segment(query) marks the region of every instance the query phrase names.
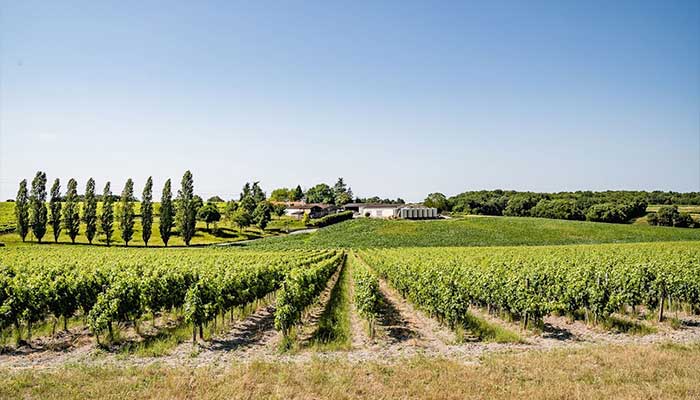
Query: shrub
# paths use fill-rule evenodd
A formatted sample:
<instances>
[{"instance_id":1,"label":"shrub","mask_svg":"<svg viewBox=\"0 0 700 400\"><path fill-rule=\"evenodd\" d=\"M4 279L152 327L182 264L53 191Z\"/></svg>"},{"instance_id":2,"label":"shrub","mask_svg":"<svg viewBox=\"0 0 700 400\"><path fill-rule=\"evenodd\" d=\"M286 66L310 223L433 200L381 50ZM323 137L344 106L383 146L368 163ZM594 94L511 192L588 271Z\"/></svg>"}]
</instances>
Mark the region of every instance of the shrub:
<instances>
[{"instance_id":1,"label":"shrub","mask_svg":"<svg viewBox=\"0 0 700 400\"><path fill-rule=\"evenodd\" d=\"M321 218L312 220L309 223L310 226L317 227L322 227L326 226L347 220L352 219L353 215L353 211L345 211L335 214L331 214Z\"/></svg>"},{"instance_id":2,"label":"shrub","mask_svg":"<svg viewBox=\"0 0 700 400\"><path fill-rule=\"evenodd\" d=\"M584 220L585 216L582 210L575 200L557 199L555 200L540 200L537 205L531 209L531 215L534 217L573 220Z\"/></svg>"}]
</instances>

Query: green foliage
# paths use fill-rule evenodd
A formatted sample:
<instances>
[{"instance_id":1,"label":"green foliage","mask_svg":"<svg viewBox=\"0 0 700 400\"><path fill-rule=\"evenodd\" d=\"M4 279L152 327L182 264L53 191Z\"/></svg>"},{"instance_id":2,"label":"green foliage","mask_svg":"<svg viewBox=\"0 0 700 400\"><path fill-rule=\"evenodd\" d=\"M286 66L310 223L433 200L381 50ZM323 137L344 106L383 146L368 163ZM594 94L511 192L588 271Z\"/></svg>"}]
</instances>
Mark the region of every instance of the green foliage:
<instances>
[{"instance_id":1,"label":"green foliage","mask_svg":"<svg viewBox=\"0 0 700 400\"><path fill-rule=\"evenodd\" d=\"M673 226L683 228L694 227L695 223L690 214L683 212L679 212L678 208L675 204L671 206L661 206L656 213L649 216L647 220L650 225L667 226Z\"/></svg>"},{"instance_id":2,"label":"green foliage","mask_svg":"<svg viewBox=\"0 0 700 400\"><path fill-rule=\"evenodd\" d=\"M540 200L544 199L543 195L530 193L519 193L521 194L516 194L510 197L504 210L502 215L509 216L515 216L524 217L531 216L531 209L537 205Z\"/></svg>"},{"instance_id":3,"label":"green foliage","mask_svg":"<svg viewBox=\"0 0 700 400\"><path fill-rule=\"evenodd\" d=\"M49 207L50 211L49 223L51 225L55 242L57 242L61 231L61 210L62 206L61 201L60 186L60 182L58 178L56 178L52 186L50 193Z\"/></svg>"},{"instance_id":4,"label":"green foliage","mask_svg":"<svg viewBox=\"0 0 700 400\"><path fill-rule=\"evenodd\" d=\"M700 305L700 246L696 243L663 243L659 244L641 244L500 248L454 248L379 250L362 252L360 256L384 277L405 297L427 311L453 324L462 323L469 305L473 304L518 317L527 325L528 321L537 322L550 313L571 314L584 309L596 323L624 306L643 305L649 309L655 309L668 297L674 303Z\"/></svg>"},{"instance_id":5,"label":"green foliage","mask_svg":"<svg viewBox=\"0 0 700 400\"><path fill-rule=\"evenodd\" d=\"M221 215L216 204L212 203L208 203L200 208L197 214L197 219L204 221L206 225L206 229L209 230L209 224L213 222L217 222L221 219Z\"/></svg>"},{"instance_id":6,"label":"green foliage","mask_svg":"<svg viewBox=\"0 0 700 400\"><path fill-rule=\"evenodd\" d=\"M556 199L554 200L541 200L536 206L531 209L531 215L534 217L555 219L576 220L581 221L586 219L583 211L576 201L563 199Z\"/></svg>"},{"instance_id":7,"label":"green foliage","mask_svg":"<svg viewBox=\"0 0 700 400\"><path fill-rule=\"evenodd\" d=\"M275 328L283 332L285 336L289 333L291 328L300 322L302 313L324 289L328 280L343 262L345 253L339 252L330 258L310 267L306 267L296 268L290 271L283 283L282 288L277 297L277 304L275 314Z\"/></svg>"},{"instance_id":8,"label":"green foliage","mask_svg":"<svg viewBox=\"0 0 700 400\"><path fill-rule=\"evenodd\" d=\"M118 211L118 216L120 225L121 237L127 247L129 242L133 237L134 232L135 214L133 200L133 181L129 178L126 183L120 198L120 205Z\"/></svg>"},{"instance_id":9,"label":"green foliage","mask_svg":"<svg viewBox=\"0 0 700 400\"><path fill-rule=\"evenodd\" d=\"M252 215L252 220L255 224L257 226L263 231L271 219L271 214L272 208L270 204L265 201L261 201L257 206L254 211Z\"/></svg>"},{"instance_id":10,"label":"green foliage","mask_svg":"<svg viewBox=\"0 0 700 400\"><path fill-rule=\"evenodd\" d=\"M189 246L191 240L194 235L195 231L196 214L197 210L194 200L194 187L192 175L190 171L186 171L181 182L181 188L178 193L177 225L181 236L186 245Z\"/></svg>"},{"instance_id":11,"label":"green foliage","mask_svg":"<svg viewBox=\"0 0 700 400\"><path fill-rule=\"evenodd\" d=\"M65 201L65 205L63 209L63 226L72 242L75 243L75 239L79 232L80 226L79 207L77 189L77 182L71 178L68 183Z\"/></svg>"},{"instance_id":12,"label":"green foliage","mask_svg":"<svg viewBox=\"0 0 700 400\"><path fill-rule=\"evenodd\" d=\"M353 218L353 211L345 211L340 213L330 214L318 219L314 219L306 222L306 225L318 228L323 227L344 221L349 220Z\"/></svg>"},{"instance_id":13,"label":"green foliage","mask_svg":"<svg viewBox=\"0 0 700 400\"><path fill-rule=\"evenodd\" d=\"M46 189L46 175L44 172L38 171L32 182L32 186L29 199L30 205L30 225L33 234L37 239L40 243L46 232L47 216L46 198L47 196Z\"/></svg>"},{"instance_id":14,"label":"green foliage","mask_svg":"<svg viewBox=\"0 0 700 400\"><path fill-rule=\"evenodd\" d=\"M142 194L141 209L140 208L142 231L142 239L147 247L150 239L152 233L153 215L152 190L153 182L152 177L149 176L143 190Z\"/></svg>"},{"instance_id":15,"label":"green foliage","mask_svg":"<svg viewBox=\"0 0 700 400\"><path fill-rule=\"evenodd\" d=\"M171 235L172 228L174 223L174 210L172 200L171 181L169 178L165 183L162 193L160 206L159 225L159 230L161 238L166 248Z\"/></svg>"},{"instance_id":16,"label":"green foliage","mask_svg":"<svg viewBox=\"0 0 700 400\"><path fill-rule=\"evenodd\" d=\"M207 198L207 203L222 203L226 201L219 196L213 196L208 199Z\"/></svg>"},{"instance_id":17,"label":"green foliage","mask_svg":"<svg viewBox=\"0 0 700 400\"><path fill-rule=\"evenodd\" d=\"M326 262L336 253L325 251L279 252L254 252L215 248L180 253L176 259L168 249L154 249L148 252L134 249L84 248L17 246L0 254L0 327L14 326L18 330L21 324L29 326L48 317L66 319L81 310L87 318L88 326L97 334L112 330L113 324L129 321L137 321L145 312L158 313L175 308L184 308L187 319L195 324L202 324L212 320L218 313L227 312L261 298L277 290L290 269L314 269L317 264Z\"/></svg>"},{"instance_id":18,"label":"green foliage","mask_svg":"<svg viewBox=\"0 0 700 400\"><path fill-rule=\"evenodd\" d=\"M105 237L105 243L109 246L111 242L113 231L114 214L113 205L113 199L111 190L111 186L110 182L107 182L104 188L102 198L102 212L100 216L100 226L101 230Z\"/></svg>"},{"instance_id":19,"label":"green foliage","mask_svg":"<svg viewBox=\"0 0 700 400\"><path fill-rule=\"evenodd\" d=\"M95 182L93 178L88 179L86 186L83 215L83 221L86 225L85 232L89 243L92 244L92 241L97 231L97 201L95 191Z\"/></svg>"},{"instance_id":20,"label":"green foliage","mask_svg":"<svg viewBox=\"0 0 700 400\"><path fill-rule=\"evenodd\" d=\"M370 335L374 336L374 323L380 312L382 304L382 297L380 293L378 278L376 276L365 263L361 261L353 254L349 259L355 284L354 290L355 294L354 299L356 307L360 315L369 321L370 325Z\"/></svg>"},{"instance_id":21,"label":"green foliage","mask_svg":"<svg viewBox=\"0 0 700 400\"><path fill-rule=\"evenodd\" d=\"M305 212L303 215L303 216L301 221L304 226L310 226L311 220L310 214L309 212Z\"/></svg>"},{"instance_id":22,"label":"green foliage","mask_svg":"<svg viewBox=\"0 0 700 400\"><path fill-rule=\"evenodd\" d=\"M291 194L290 200L293 201L300 201L304 198L304 194L300 185L298 185Z\"/></svg>"},{"instance_id":23,"label":"green foliage","mask_svg":"<svg viewBox=\"0 0 700 400\"><path fill-rule=\"evenodd\" d=\"M269 200L271 201L280 202L285 202L290 201L293 196L293 191L292 189L284 188L277 188L279 189L275 189L271 192Z\"/></svg>"},{"instance_id":24,"label":"green foliage","mask_svg":"<svg viewBox=\"0 0 700 400\"><path fill-rule=\"evenodd\" d=\"M231 217L231 221L238 226L241 230L251 225L253 221L252 215L248 212L246 208L240 207L235 211L234 211Z\"/></svg>"},{"instance_id":25,"label":"green foliage","mask_svg":"<svg viewBox=\"0 0 700 400\"><path fill-rule=\"evenodd\" d=\"M24 242L28 233L30 225L29 216L30 203L28 195L27 184L26 178L20 182L20 183L14 206L14 208L17 231L22 241Z\"/></svg>"},{"instance_id":26,"label":"green foliage","mask_svg":"<svg viewBox=\"0 0 700 400\"><path fill-rule=\"evenodd\" d=\"M281 217L285 215L286 207L284 204L277 204L273 205L273 211L276 216Z\"/></svg>"},{"instance_id":27,"label":"green foliage","mask_svg":"<svg viewBox=\"0 0 700 400\"><path fill-rule=\"evenodd\" d=\"M311 188L306 191L305 196L307 203L313 203L334 204L335 200L333 191L328 185L324 183L320 183Z\"/></svg>"},{"instance_id":28,"label":"green foliage","mask_svg":"<svg viewBox=\"0 0 700 400\"><path fill-rule=\"evenodd\" d=\"M351 189L347 187L342 177L341 176L336 183L333 188L333 193L335 204L339 206L352 202L353 198L353 194Z\"/></svg>"},{"instance_id":29,"label":"green foliage","mask_svg":"<svg viewBox=\"0 0 700 400\"><path fill-rule=\"evenodd\" d=\"M441 193L430 193L426 198L423 203L426 207L435 208L440 212L447 211L449 210L449 205L447 199L445 195Z\"/></svg>"}]
</instances>

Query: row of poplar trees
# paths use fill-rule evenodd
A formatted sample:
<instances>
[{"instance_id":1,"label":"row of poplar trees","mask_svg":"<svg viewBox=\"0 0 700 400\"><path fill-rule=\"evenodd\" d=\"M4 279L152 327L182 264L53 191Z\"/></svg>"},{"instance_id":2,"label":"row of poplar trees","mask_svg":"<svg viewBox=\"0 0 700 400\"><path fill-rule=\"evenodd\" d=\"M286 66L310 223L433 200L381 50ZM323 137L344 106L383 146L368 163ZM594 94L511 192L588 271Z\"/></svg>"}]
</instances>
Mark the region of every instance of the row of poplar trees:
<instances>
[{"instance_id":1,"label":"row of poplar trees","mask_svg":"<svg viewBox=\"0 0 700 400\"><path fill-rule=\"evenodd\" d=\"M15 204L15 213L18 233L24 242L30 230L40 244L47 231L47 225L51 226L56 243L63 229L74 243L79 232L82 221L85 225L85 234L90 245L99 229L107 245L111 244L114 232L115 206L110 182L106 183L102 195L102 209L98 216L95 181L91 178L87 181L81 214L80 200L77 191L77 182L73 179L68 180L66 196L62 199L60 182L57 177L52 185L47 210L46 173L38 171L31 184L29 192L26 179L20 182ZM172 234L172 228L176 225L184 242L188 247L195 232L196 216L193 177L189 170L183 176L177 198L173 202L170 178L165 183L161 198L159 231L161 239L166 247ZM124 186L116 212L122 240L128 245L134 234L135 213L133 180L129 178ZM142 239L147 247L152 234L153 216L153 201L152 197L153 179L149 176L143 190L140 207L142 226Z\"/></svg>"}]
</instances>

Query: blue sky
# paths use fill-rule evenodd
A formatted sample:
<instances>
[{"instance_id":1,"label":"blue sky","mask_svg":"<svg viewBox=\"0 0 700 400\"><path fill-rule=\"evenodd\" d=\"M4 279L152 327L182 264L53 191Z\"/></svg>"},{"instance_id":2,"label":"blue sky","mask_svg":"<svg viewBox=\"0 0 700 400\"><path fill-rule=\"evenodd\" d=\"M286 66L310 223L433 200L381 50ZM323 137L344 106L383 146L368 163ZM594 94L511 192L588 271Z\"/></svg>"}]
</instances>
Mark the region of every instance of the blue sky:
<instances>
[{"instance_id":1,"label":"blue sky","mask_svg":"<svg viewBox=\"0 0 700 400\"><path fill-rule=\"evenodd\" d=\"M118 193L129 176L135 180L138 191L148 175L153 175L157 191L168 176L178 182L185 169L193 170L197 192L207 197L216 194L229 198L238 194L244 181L259 180L268 192L279 186L311 185L343 176L357 194L420 200L429 192L440 191L449 195L468 190L501 188L538 191L628 189L700 191L700 1L622 2L314 2L175 2L127 1L45 2L0 0L0 199L14 197L20 178L31 178L38 168L47 172L49 180L77 178L80 192L91 175L100 187L109 179Z\"/></svg>"}]
</instances>

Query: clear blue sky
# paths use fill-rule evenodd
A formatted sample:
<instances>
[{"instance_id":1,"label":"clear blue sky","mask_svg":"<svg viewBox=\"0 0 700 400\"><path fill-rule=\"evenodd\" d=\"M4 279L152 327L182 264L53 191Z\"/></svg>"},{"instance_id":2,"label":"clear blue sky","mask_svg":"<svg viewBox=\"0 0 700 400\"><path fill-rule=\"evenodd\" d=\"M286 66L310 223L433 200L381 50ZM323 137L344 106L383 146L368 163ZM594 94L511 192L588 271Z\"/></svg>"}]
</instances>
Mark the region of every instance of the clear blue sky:
<instances>
[{"instance_id":1,"label":"clear blue sky","mask_svg":"<svg viewBox=\"0 0 700 400\"><path fill-rule=\"evenodd\" d=\"M432 190L452 195L466 190L499 188L538 191L628 189L700 191L700 1L675 1L427 2L291 2L13 1L1 0L0 13L0 199L14 197L19 179L46 170L49 179L77 177L81 193L88 176L94 176L100 189L108 178L118 193L127 177L133 177L138 191L149 174L154 176L158 192L167 176L178 182L185 169L193 171L198 194L236 196L246 180L260 180L268 193L275 187L313 184L343 176L357 194L420 200Z\"/></svg>"}]
</instances>

